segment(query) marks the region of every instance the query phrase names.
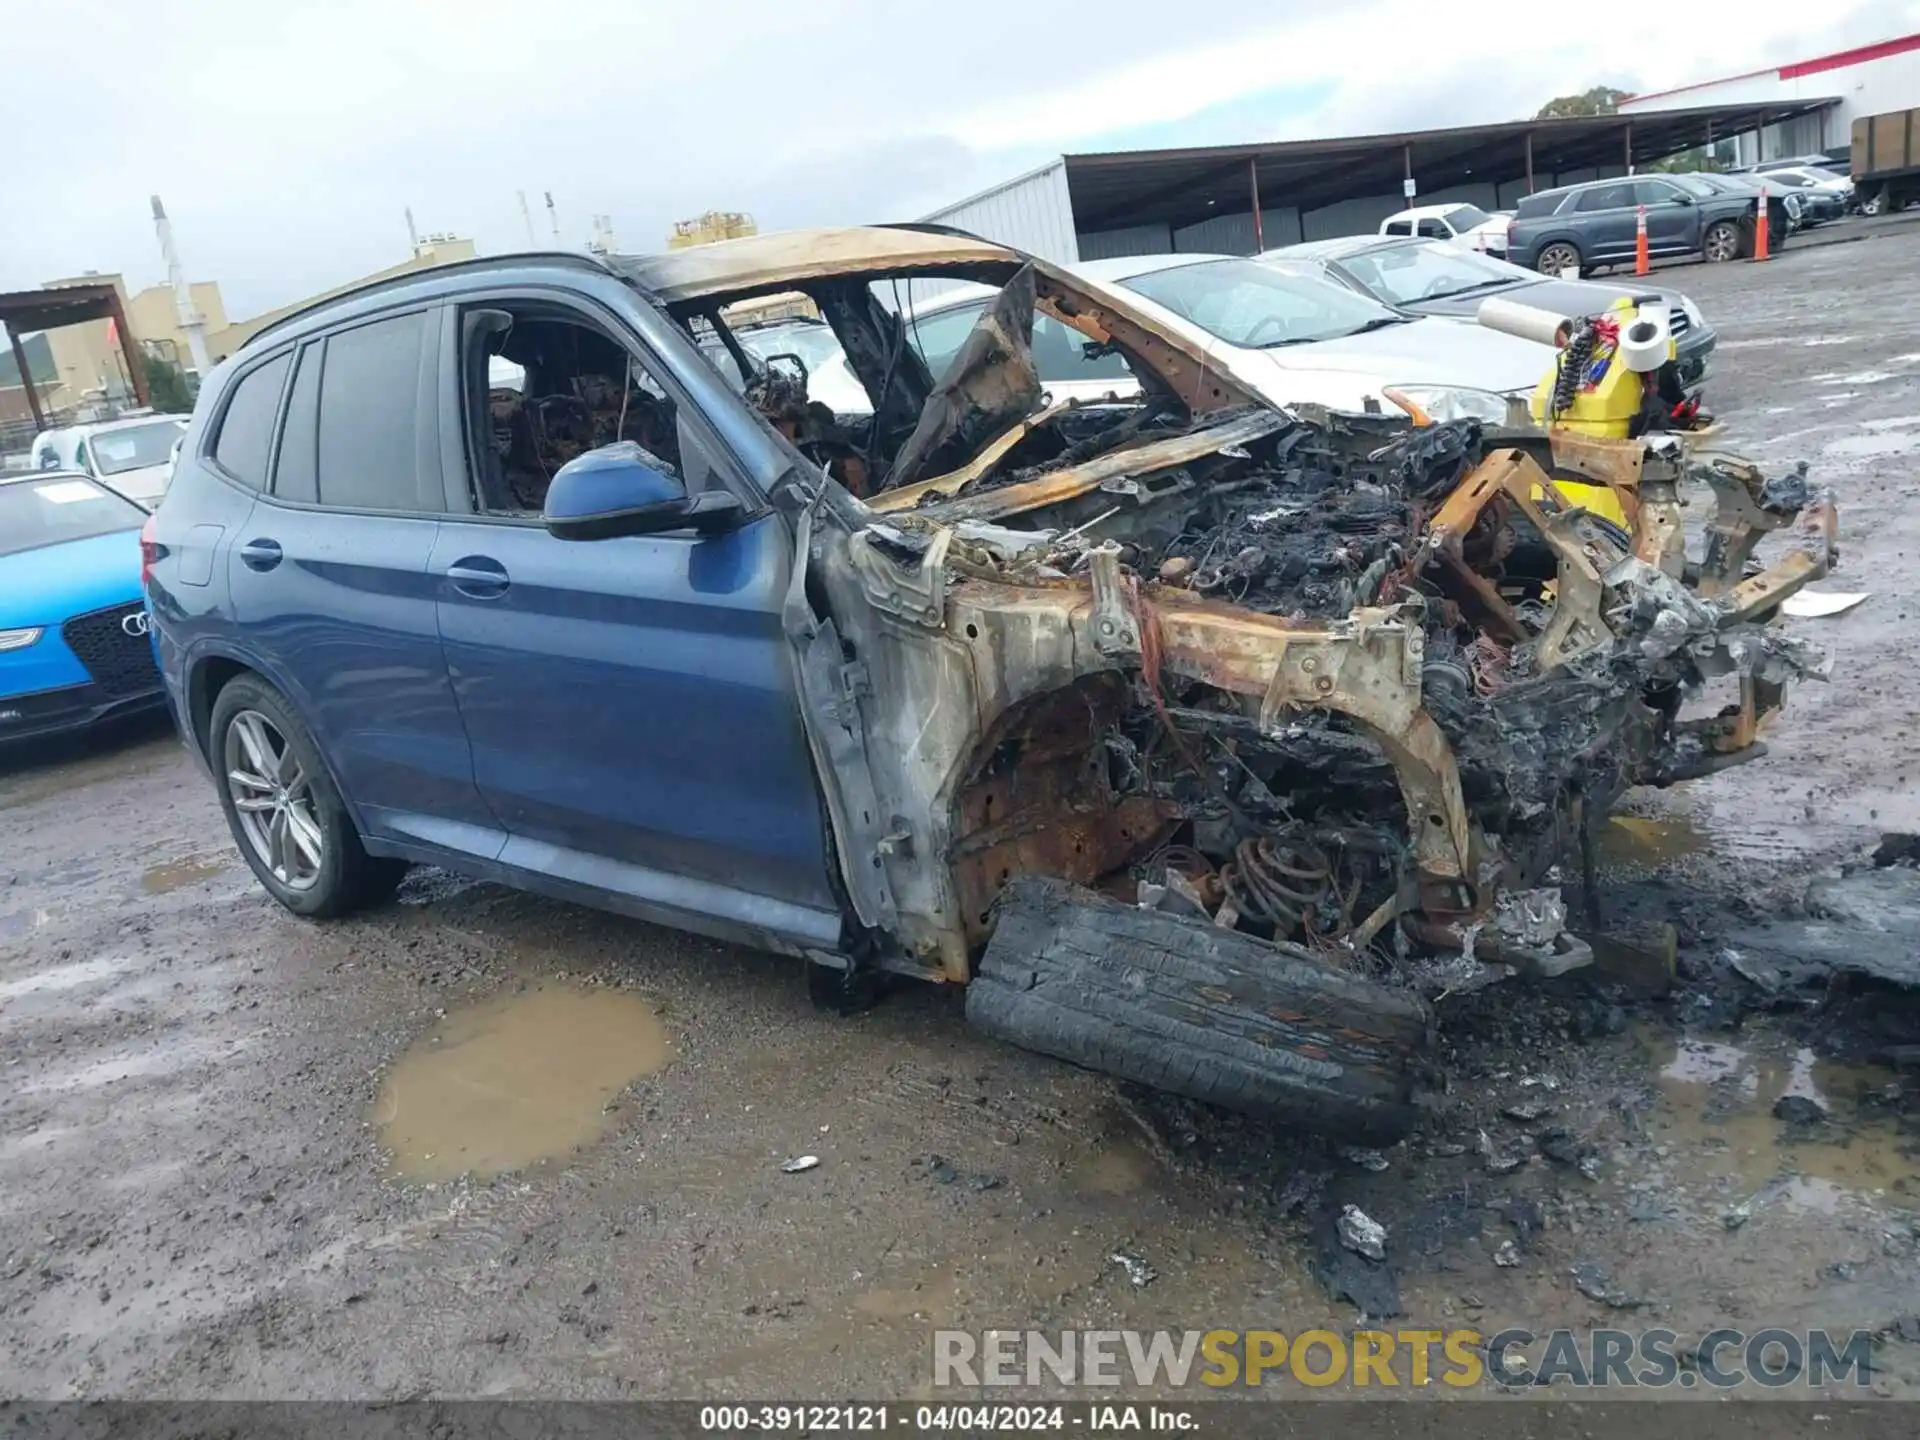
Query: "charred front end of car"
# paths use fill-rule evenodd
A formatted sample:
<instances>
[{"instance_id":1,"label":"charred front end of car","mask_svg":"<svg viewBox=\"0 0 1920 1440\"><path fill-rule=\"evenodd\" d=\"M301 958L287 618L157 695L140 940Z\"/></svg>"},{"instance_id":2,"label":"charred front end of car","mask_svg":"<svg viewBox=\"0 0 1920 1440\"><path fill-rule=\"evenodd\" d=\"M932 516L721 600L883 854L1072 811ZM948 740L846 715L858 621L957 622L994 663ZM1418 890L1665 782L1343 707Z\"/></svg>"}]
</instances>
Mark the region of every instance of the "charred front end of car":
<instances>
[{"instance_id":1,"label":"charred front end of car","mask_svg":"<svg viewBox=\"0 0 1920 1440\"><path fill-rule=\"evenodd\" d=\"M871 964L969 984L969 1018L1010 1041L1133 1079L1322 1129L1383 1138L1408 1129L1434 998L1516 974L1556 975L1591 959L1560 898L1560 867L1625 789L1688 780L1752 757L1794 678L1825 675L1823 661L1772 623L1783 601L1834 563L1834 509L1800 474L1772 477L1690 435L1611 441L1265 407L1107 293L1018 257L968 271L1003 288L943 378L883 361L884 384L918 383L919 418L861 454L860 474L887 477L864 502L798 473L788 496L799 542L786 619L854 925ZM1036 309L1130 361L1140 393L1089 406L1053 403L1023 353ZM1622 527L1567 503L1554 479L1608 487L1629 522ZM1683 500L1712 509L1697 556L1686 550ZM886 319L871 314L879 335L849 345L884 361Z\"/></svg>"}]
</instances>

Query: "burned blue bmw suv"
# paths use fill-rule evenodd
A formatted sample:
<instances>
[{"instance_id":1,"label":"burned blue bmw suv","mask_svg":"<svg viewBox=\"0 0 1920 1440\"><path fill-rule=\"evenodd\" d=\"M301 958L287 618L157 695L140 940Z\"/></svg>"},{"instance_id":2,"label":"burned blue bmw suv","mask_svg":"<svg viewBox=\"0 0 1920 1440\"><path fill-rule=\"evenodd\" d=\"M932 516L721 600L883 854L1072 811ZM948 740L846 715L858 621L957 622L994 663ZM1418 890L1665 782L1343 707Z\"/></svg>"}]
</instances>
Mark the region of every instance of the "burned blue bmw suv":
<instances>
[{"instance_id":1,"label":"burned blue bmw suv","mask_svg":"<svg viewBox=\"0 0 1920 1440\"><path fill-rule=\"evenodd\" d=\"M1826 501L1733 465L1713 478L1726 500L1713 554L1687 565L1671 517L1678 447L1629 441L1643 519L1631 537L1554 502L1548 436L1274 408L1221 364L1181 316L1008 248L938 227L878 227L751 237L652 257L516 256L414 274L337 297L269 326L206 380L168 495L144 535L147 590L169 702L261 884L295 914L333 917L388 895L408 863L425 862L804 958L823 1002L855 1007L889 974L967 985L967 1016L993 1034L1085 1065L1360 1141L1406 1130L1431 1026L1418 975L1558 973L1591 957L1567 929L1552 875L1571 831L1633 784L1670 784L1738 761L1811 657L1769 624L1780 600L1830 563L1804 550L1741 585L1738 605L1686 598L1737 581L1762 532ZM772 303L819 315L869 399L845 414L812 390L806 356L748 351L733 328ZM994 287L965 341L931 367L913 324L914 286L958 280ZM1032 356L1036 318L1129 372L1105 398L1049 395ZM1679 703L1710 676L1741 675L1737 712L1680 722Z\"/></svg>"}]
</instances>

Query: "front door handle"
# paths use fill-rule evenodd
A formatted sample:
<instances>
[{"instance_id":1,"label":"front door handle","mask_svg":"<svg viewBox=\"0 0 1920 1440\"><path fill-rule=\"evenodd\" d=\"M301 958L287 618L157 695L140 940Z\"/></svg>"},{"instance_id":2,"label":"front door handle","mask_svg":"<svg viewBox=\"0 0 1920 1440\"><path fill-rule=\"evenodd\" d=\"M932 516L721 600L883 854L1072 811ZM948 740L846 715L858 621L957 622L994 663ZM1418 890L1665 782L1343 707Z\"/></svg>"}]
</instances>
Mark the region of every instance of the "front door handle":
<instances>
[{"instance_id":1,"label":"front door handle","mask_svg":"<svg viewBox=\"0 0 1920 1440\"><path fill-rule=\"evenodd\" d=\"M268 538L258 538L245 543L240 548L239 554L243 563L252 570L263 572L271 570L279 564L283 555L282 549L278 542Z\"/></svg>"},{"instance_id":2,"label":"front door handle","mask_svg":"<svg viewBox=\"0 0 1920 1440\"><path fill-rule=\"evenodd\" d=\"M446 577L456 591L470 598L479 599L498 598L507 592L510 582L505 568L496 560L483 556L467 556L453 562L445 572Z\"/></svg>"}]
</instances>

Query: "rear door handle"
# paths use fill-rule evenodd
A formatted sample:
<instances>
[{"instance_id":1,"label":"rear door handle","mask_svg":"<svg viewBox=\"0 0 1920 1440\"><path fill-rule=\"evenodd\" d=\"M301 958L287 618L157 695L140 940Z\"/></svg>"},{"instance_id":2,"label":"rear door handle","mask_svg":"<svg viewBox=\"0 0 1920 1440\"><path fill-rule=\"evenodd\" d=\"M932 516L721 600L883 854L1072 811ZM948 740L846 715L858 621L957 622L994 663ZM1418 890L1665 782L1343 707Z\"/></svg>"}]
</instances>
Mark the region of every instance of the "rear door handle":
<instances>
[{"instance_id":1,"label":"rear door handle","mask_svg":"<svg viewBox=\"0 0 1920 1440\"><path fill-rule=\"evenodd\" d=\"M471 598L480 599L498 598L507 592L510 582L505 568L496 560L483 556L465 556L451 563L445 572L446 577L456 591Z\"/></svg>"},{"instance_id":2,"label":"rear door handle","mask_svg":"<svg viewBox=\"0 0 1920 1440\"><path fill-rule=\"evenodd\" d=\"M283 554L281 546L273 539L262 538L243 543L239 552L241 560L248 568L262 572L271 570L280 563Z\"/></svg>"}]
</instances>

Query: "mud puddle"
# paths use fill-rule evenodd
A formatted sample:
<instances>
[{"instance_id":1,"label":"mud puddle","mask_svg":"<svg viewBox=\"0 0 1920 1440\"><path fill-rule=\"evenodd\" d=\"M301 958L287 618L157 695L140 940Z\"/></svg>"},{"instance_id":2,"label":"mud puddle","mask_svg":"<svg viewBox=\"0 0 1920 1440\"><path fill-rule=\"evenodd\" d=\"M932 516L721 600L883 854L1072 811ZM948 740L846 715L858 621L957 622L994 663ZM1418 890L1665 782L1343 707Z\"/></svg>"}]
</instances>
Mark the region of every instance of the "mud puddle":
<instances>
[{"instance_id":1,"label":"mud puddle","mask_svg":"<svg viewBox=\"0 0 1920 1440\"><path fill-rule=\"evenodd\" d=\"M196 855L154 865L142 871L140 889L148 895L161 895L185 888L222 874L229 867L226 858L218 855Z\"/></svg>"},{"instance_id":2,"label":"mud puddle","mask_svg":"<svg viewBox=\"0 0 1920 1440\"><path fill-rule=\"evenodd\" d=\"M1640 870L1650 870L1706 852L1713 844L1712 839L1685 816L1616 815L1610 818L1598 835L1597 857L1603 867Z\"/></svg>"},{"instance_id":3,"label":"mud puddle","mask_svg":"<svg viewBox=\"0 0 1920 1440\"><path fill-rule=\"evenodd\" d=\"M671 1043L651 1001L624 991L564 986L556 983L448 1014L395 1063L382 1086L372 1114L399 1175L414 1181L444 1181L467 1173L486 1178L571 1152L597 1140L614 1122L613 1101L629 1083L662 1069L673 1057Z\"/></svg>"},{"instance_id":4,"label":"mud puddle","mask_svg":"<svg viewBox=\"0 0 1920 1440\"><path fill-rule=\"evenodd\" d=\"M1661 1101L1651 1127L1656 1139L1684 1159L1693 1176L1753 1192L1768 1188L1769 1199L1792 1210L1834 1213L1851 1197L1869 1201L1912 1185L1916 1167L1902 1152L1905 1143L1890 1114L1877 1114L1869 1102L1895 1082L1894 1072L1880 1067L1836 1063L1770 1035L1742 1043L1649 1032Z\"/></svg>"},{"instance_id":5,"label":"mud puddle","mask_svg":"<svg viewBox=\"0 0 1920 1440\"><path fill-rule=\"evenodd\" d=\"M1710 805L1698 816L1683 814L1632 814L1611 816L1597 834L1596 858L1602 871L1645 876L1666 870L1685 871L1732 862L1748 862L1774 866L1797 862L1844 839L1846 825L1870 828L1880 822L1869 816L1870 802L1843 810L1831 806L1819 825L1797 799L1787 802L1787 823L1769 823L1756 815L1752 806Z\"/></svg>"}]
</instances>

